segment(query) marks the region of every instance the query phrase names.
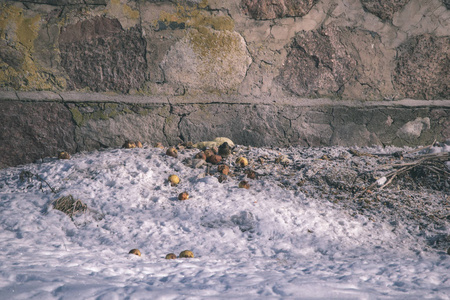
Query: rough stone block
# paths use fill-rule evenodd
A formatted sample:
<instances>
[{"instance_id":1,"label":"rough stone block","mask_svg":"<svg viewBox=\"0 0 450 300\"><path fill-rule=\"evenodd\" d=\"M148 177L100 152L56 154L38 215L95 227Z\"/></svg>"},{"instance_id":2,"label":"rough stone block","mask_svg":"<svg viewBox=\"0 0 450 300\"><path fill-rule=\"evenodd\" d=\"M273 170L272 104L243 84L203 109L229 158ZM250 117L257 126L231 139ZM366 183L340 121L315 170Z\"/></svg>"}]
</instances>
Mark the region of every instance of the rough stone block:
<instances>
[{"instance_id":1,"label":"rough stone block","mask_svg":"<svg viewBox=\"0 0 450 300\"><path fill-rule=\"evenodd\" d=\"M419 138L422 133L422 131L430 129L430 118L426 117L427 118L424 118L419 117L414 120L410 121L405 124L396 132L397 136L405 140L409 141L413 141L418 138Z\"/></svg>"},{"instance_id":2,"label":"rough stone block","mask_svg":"<svg viewBox=\"0 0 450 300\"><path fill-rule=\"evenodd\" d=\"M247 50L245 42L241 35L236 32L232 32L227 30L221 31L205 27L200 27L197 29L191 29L188 34L171 48L163 60L161 66L164 72L166 81L171 84L180 85L187 88L193 89L197 89L208 92L224 91L236 89L238 85L242 82L251 63L251 58Z\"/></svg>"},{"instance_id":3,"label":"rough stone block","mask_svg":"<svg viewBox=\"0 0 450 300\"><path fill-rule=\"evenodd\" d=\"M361 0L364 9L369 12L377 16L383 20L392 20L394 13L401 10L410 0Z\"/></svg>"},{"instance_id":4,"label":"rough stone block","mask_svg":"<svg viewBox=\"0 0 450 300\"><path fill-rule=\"evenodd\" d=\"M66 27L62 30L59 41L61 54L61 63L70 78L68 85L70 89L82 89L87 87L94 91L102 91L113 90L125 92L133 88L139 88L145 80L147 66L145 58L146 42L142 37L139 28L135 27L128 30L123 30L118 20L101 17L95 17Z\"/></svg>"},{"instance_id":5,"label":"rough stone block","mask_svg":"<svg viewBox=\"0 0 450 300\"><path fill-rule=\"evenodd\" d=\"M121 103L101 103L74 103L68 104L70 110L77 125L75 129L75 139L79 151L90 151L101 148L116 147L121 147L126 140L133 140L152 143L161 142L167 145L171 145L176 144L181 141L178 137L176 127L179 119L175 116L170 117L168 105L154 104L150 104L137 105Z\"/></svg>"},{"instance_id":6,"label":"rough stone block","mask_svg":"<svg viewBox=\"0 0 450 300\"><path fill-rule=\"evenodd\" d=\"M263 20L287 17L301 17L307 14L311 9L317 2L317 0L242 0L241 4L245 13L249 15L254 19Z\"/></svg>"},{"instance_id":7,"label":"rough stone block","mask_svg":"<svg viewBox=\"0 0 450 300\"><path fill-rule=\"evenodd\" d=\"M16 70L20 70L25 58L25 56L22 52L7 44L6 40L0 40L0 59L8 65Z\"/></svg>"},{"instance_id":8,"label":"rough stone block","mask_svg":"<svg viewBox=\"0 0 450 300\"><path fill-rule=\"evenodd\" d=\"M73 154L77 149L74 138L75 125L73 121L70 113L64 105L60 103L38 102L32 102L4 101L0 103L0 128L5 129L0 131L0 168L33 162L39 159L46 157L56 156L58 151L66 151Z\"/></svg>"},{"instance_id":9,"label":"rough stone block","mask_svg":"<svg viewBox=\"0 0 450 300\"><path fill-rule=\"evenodd\" d=\"M380 99L384 95L393 93L390 83L392 65L388 57L389 54L382 44L380 38L376 33L348 27L337 27L331 26L326 28L312 31L298 33L288 49L288 54L277 81L289 91L299 96L312 97L322 96L333 97L343 96L350 99Z\"/></svg>"},{"instance_id":10,"label":"rough stone block","mask_svg":"<svg viewBox=\"0 0 450 300\"><path fill-rule=\"evenodd\" d=\"M450 99L450 37L436 37L428 34L411 38L397 48L397 58L395 64L395 71L393 75L393 80L395 88L404 96L416 99Z\"/></svg>"}]
</instances>

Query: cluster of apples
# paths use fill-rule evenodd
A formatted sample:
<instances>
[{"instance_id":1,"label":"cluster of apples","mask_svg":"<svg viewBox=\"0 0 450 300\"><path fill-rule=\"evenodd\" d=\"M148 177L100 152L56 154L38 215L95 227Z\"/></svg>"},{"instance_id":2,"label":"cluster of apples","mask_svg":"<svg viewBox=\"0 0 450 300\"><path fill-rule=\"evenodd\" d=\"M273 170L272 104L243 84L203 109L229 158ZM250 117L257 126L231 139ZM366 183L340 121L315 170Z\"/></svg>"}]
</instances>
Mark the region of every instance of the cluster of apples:
<instances>
[{"instance_id":1,"label":"cluster of apples","mask_svg":"<svg viewBox=\"0 0 450 300\"><path fill-rule=\"evenodd\" d=\"M194 258L194 255L192 251L188 250L185 250L181 252L178 257L173 253L170 253L165 256L165 259L169 259L186 258ZM133 254L139 256L141 256L141 253L139 249L133 249L129 251L129 254Z\"/></svg>"}]
</instances>

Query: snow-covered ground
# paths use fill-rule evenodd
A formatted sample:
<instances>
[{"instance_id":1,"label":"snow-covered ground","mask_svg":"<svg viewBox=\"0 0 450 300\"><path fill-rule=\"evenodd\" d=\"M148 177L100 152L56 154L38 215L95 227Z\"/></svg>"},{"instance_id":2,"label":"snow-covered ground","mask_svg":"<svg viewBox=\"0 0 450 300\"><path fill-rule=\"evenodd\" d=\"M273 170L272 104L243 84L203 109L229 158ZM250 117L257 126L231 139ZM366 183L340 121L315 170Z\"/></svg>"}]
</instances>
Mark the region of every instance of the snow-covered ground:
<instances>
[{"instance_id":1,"label":"snow-covered ground","mask_svg":"<svg viewBox=\"0 0 450 300\"><path fill-rule=\"evenodd\" d=\"M288 188L275 179L277 174L266 174L250 181L250 189L239 188L238 183L244 178L242 172L219 183L214 167L192 168L189 160L198 150L181 150L178 158L169 157L159 148L146 147L138 149L116 149L76 154L69 160L48 159L44 162L0 170L0 299L324 299L450 299L450 256L443 250L426 247L420 237L410 233L415 222L406 218L398 222L374 218L367 214L352 214L342 206L316 196L312 197L297 188ZM53 200L70 194L88 205L90 212L72 218L52 207ZM266 157L274 152L282 154L282 149L251 148L243 152L256 164L256 157ZM196 258L165 259L166 254L173 252L178 255L182 250L191 250ZM291 147L291 162L301 158L305 162L317 158L301 156L305 149ZM181 180L179 186L171 186L167 180L170 174L177 174ZM180 201L176 197L185 190L190 196L188 200ZM438 232L450 234L449 221ZM133 248L139 249L142 255L127 254ZM227 160L233 170L235 156Z\"/></svg>"}]
</instances>

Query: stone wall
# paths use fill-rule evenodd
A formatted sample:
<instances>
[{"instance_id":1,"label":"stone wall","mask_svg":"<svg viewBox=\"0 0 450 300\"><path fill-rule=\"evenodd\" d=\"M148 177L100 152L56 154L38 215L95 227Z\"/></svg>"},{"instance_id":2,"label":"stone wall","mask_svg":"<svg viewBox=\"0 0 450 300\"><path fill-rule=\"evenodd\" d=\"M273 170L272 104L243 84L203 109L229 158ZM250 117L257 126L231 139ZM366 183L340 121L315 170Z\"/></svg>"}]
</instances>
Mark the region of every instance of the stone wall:
<instances>
[{"instance_id":1,"label":"stone wall","mask_svg":"<svg viewBox=\"0 0 450 300\"><path fill-rule=\"evenodd\" d=\"M120 146L127 139L135 139L150 144L156 142L173 145L186 140L199 141L225 135L240 144L257 146L404 145L421 145L450 138L450 6L448 0L235 0L32 0L12 1L0 0L0 144L0 168L29 162L56 154L60 150L73 152Z\"/></svg>"},{"instance_id":2,"label":"stone wall","mask_svg":"<svg viewBox=\"0 0 450 300\"><path fill-rule=\"evenodd\" d=\"M447 0L294 0L196 0L149 1L145 0L25 0L21 1L0 1L0 90L14 90L85 91L149 95L197 95L206 93L248 96L290 97L374 100L411 98L416 99L450 99L450 63L450 12Z\"/></svg>"}]
</instances>

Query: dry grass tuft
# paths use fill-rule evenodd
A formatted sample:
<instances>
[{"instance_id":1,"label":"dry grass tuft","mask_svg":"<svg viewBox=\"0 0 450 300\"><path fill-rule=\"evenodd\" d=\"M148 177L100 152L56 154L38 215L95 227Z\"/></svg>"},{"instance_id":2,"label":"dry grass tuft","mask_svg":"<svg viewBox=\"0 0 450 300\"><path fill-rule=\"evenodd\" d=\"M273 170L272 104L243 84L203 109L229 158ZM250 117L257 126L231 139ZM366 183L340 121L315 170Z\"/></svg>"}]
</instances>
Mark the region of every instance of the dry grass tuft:
<instances>
[{"instance_id":1,"label":"dry grass tuft","mask_svg":"<svg viewBox=\"0 0 450 300\"><path fill-rule=\"evenodd\" d=\"M67 196L63 196L53 201L53 208L63 212L68 215L73 220L73 216L79 213L84 213L88 211L88 208L86 204L79 200L74 198L71 194Z\"/></svg>"}]
</instances>

